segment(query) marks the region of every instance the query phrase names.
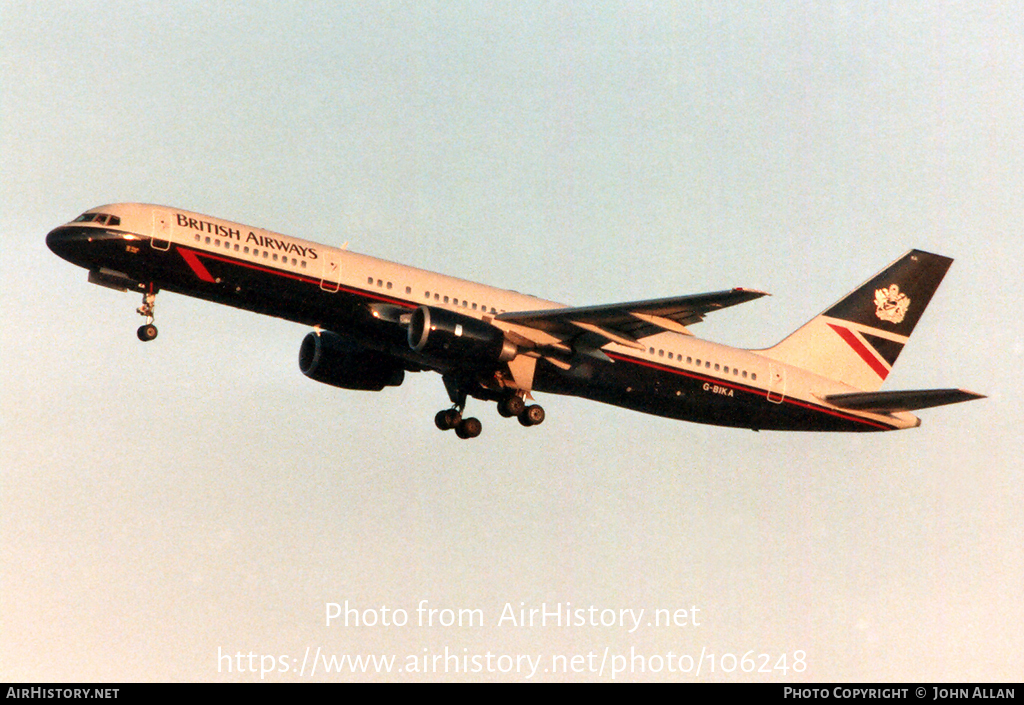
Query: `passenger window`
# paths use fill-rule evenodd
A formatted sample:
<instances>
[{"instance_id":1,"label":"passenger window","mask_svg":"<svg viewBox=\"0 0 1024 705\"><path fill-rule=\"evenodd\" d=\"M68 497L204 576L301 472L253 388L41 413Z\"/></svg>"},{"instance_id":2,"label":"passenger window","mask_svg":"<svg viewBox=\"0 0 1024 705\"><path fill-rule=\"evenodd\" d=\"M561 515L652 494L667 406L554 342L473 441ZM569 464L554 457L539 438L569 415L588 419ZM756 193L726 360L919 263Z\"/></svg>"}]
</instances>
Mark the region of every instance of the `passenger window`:
<instances>
[{"instance_id":1,"label":"passenger window","mask_svg":"<svg viewBox=\"0 0 1024 705\"><path fill-rule=\"evenodd\" d=\"M664 351L663 349L659 349L658 353L659 357L664 357Z\"/></svg>"},{"instance_id":2,"label":"passenger window","mask_svg":"<svg viewBox=\"0 0 1024 705\"><path fill-rule=\"evenodd\" d=\"M757 377L756 378L756 373L751 373L751 379L756 381Z\"/></svg>"}]
</instances>

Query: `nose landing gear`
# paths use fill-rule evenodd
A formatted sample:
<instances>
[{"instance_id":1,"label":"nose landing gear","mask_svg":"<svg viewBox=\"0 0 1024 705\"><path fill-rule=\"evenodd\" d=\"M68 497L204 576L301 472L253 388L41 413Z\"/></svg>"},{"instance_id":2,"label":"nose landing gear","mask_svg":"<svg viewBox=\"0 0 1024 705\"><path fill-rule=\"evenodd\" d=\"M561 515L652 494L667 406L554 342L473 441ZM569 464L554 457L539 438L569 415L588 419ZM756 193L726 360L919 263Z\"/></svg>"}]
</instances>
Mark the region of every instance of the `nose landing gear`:
<instances>
[{"instance_id":1,"label":"nose landing gear","mask_svg":"<svg viewBox=\"0 0 1024 705\"><path fill-rule=\"evenodd\" d=\"M158 333L157 327L153 324L154 320L155 297L156 291L151 284L149 291L143 295L143 304L137 308L137 313L147 318L146 324L138 328L137 333L139 339L144 342L150 341L156 338Z\"/></svg>"}]
</instances>

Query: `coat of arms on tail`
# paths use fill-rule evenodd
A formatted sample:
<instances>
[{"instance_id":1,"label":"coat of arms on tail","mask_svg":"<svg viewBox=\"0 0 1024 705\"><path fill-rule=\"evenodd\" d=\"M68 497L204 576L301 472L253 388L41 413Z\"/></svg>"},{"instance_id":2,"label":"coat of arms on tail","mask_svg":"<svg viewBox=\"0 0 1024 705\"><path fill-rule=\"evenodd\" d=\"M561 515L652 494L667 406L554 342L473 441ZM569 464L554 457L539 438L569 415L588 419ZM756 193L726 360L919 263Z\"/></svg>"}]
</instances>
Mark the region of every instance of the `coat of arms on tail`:
<instances>
[{"instance_id":1,"label":"coat of arms on tail","mask_svg":"<svg viewBox=\"0 0 1024 705\"><path fill-rule=\"evenodd\" d=\"M898 284L892 284L887 288L875 290L876 316L881 320L896 324L902 321L910 305L911 301L906 295L900 292Z\"/></svg>"}]
</instances>

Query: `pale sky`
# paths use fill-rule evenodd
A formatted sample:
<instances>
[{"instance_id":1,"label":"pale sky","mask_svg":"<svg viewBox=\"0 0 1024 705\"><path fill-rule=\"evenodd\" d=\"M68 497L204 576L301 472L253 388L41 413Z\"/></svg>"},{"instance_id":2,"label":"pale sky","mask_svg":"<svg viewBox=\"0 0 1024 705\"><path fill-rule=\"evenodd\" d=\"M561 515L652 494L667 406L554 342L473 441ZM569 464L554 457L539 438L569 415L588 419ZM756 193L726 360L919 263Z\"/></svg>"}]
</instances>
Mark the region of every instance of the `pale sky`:
<instances>
[{"instance_id":1,"label":"pale sky","mask_svg":"<svg viewBox=\"0 0 1024 705\"><path fill-rule=\"evenodd\" d=\"M298 682L304 654L395 656L391 675L314 674L316 680L528 680L500 656L542 658L531 680L609 681L616 656L640 654L647 671L615 674L631 680L1016 681L1024 671L1024 486L1021 214L1024 210L1024 35L1019 3L646 3L480 2L236 3L8 2L0 5L0 202L3 384L0 474L0 681L260 680L217 654L272 655L267 680ZM537 394L548 420L531 430L501 419L490 404L470 401L484 435L466 443L434 429L433 415L449 404L439 376L423 372L380 394L338 390L303 378L296 364L304 327L164 292L157 298L158 340L136 340L138 296L89 285L84 272L46 250L45 233L91 207L122 200L167 204L579 306L751 286L774 295L715 315L693 329L701 337L752 349L773 344L913 246L956 259L884 389L963 387L988 395L983 401L924 411L918 430L864 435L755 433L670 421L576 399ZM640 626L514 626L499 617L522 606L643 612ZM327 604L347 601L361 610L406 610L406 627L324 625ZM446 650L499 672L413 674L408 662ZM431 609L480 609L484 626L418 627L416 607L424 600ZM654 610L694 608L701 625L653 627ZM555 658L594 655L604 672L554 673ZM750 651L768 672L744 673L735 663ZM702 672L669 672L704 653Z\"/></svg>"}]
</instances>

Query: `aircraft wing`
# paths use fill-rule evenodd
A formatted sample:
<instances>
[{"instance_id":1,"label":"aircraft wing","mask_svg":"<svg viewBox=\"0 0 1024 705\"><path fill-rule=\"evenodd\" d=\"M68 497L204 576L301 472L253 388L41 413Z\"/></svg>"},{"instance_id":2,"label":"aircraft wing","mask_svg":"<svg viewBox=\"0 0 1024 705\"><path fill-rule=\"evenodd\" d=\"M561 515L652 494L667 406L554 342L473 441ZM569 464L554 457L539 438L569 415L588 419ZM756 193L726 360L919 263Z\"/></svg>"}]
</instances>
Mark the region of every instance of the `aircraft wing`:
<instances>
[{"instance_id":1,"label":"aircraft wing","mask_svg":"<svg viewBox=\"0 0 1024 705\"><path fill-rule=\"evenodd\" d=\"M584 335L596 348L611 341L638 349L645 349L639 339L664 331L692 335L685 326L702 321L707 313L732 306L765 296L766 292L740 288L725 291L624 303L582 307L571 307L534 311L505 313L495 316L497 320L541 330L564 341Z\"/></svg>"},{"instance_id":2,"label":"aircraft wing","mask_svg":"<svg viewBox=\"0 0 1024 705\"><path fill-rule=\"evenodd\" d=\"M933 389L929 390L851 393L827 395L824 400L838 407L854 410L882 412L893 412L910 411L983 398L983 395L960 389Z\"/></svg>"}]
</instances>

